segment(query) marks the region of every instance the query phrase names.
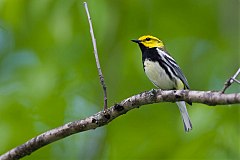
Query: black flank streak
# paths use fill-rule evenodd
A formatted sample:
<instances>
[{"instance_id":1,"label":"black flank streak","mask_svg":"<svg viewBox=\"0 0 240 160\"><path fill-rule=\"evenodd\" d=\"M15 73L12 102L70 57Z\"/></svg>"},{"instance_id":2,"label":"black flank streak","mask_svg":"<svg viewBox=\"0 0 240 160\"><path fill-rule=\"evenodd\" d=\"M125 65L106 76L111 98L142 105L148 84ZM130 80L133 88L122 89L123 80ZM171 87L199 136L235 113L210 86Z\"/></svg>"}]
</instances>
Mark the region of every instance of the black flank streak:
<instances>
[{"instance_id":1,"label":"black flank streak","mask_svg":"<svg viewBox=\"0 0 240 160\"><path fill-rule=\"evenodd\" d=\"M148 48L144 46L141 44L138 45L140 46L142 53L142 58L143 68L144 66L144 62L147 58L148 59L154 62L158 62L161 67L164 68L164 69L166 73L170 78L171 79L173 78L171 74L168 70L168 69L167 65L168 66L165 61L163 61L160 55L159 55L157 50L155 49L157 48ZM169 66L169 67L171 70L173 69Z\"/></svg>"}]
</instances>

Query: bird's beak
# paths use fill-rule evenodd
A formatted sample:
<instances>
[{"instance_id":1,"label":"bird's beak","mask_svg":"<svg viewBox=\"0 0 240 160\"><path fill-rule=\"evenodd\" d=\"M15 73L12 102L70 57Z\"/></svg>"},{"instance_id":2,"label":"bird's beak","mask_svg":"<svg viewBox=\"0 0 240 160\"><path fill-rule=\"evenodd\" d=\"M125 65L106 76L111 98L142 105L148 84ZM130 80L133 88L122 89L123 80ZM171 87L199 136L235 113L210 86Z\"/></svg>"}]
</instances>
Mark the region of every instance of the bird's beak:
<instances>
[{"instance_id":1,"label":"bird's beak","mask_svg":"<svg viewBox=\"0 0 240 160\"><path fill-rule=\"evenodd\" d=\"M130 40L133 42L138 43L142 42L139 40Z\"/></svg>"}]
</instances>

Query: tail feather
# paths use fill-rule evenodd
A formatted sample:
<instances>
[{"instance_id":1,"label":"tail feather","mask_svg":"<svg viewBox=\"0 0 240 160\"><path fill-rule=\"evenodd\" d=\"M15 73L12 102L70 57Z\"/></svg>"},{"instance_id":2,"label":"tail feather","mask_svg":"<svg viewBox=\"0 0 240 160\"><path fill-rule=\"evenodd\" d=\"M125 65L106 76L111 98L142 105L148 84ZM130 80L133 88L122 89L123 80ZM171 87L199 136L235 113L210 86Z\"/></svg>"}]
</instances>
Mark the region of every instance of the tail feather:
<instances>
[{"instance_id":1,"label":"tail feather","mask_svg":"<svg viewBox=\"0 0 240 160\"><path fill-rule=\"evenodd\" d=\"M191 130L192 129L192 125L187 111L186 105L184 101L178 101L180 102L176 102L179 108L182 118L184 125L185 131L187 132Z\"/></svg>"}]
</instances>

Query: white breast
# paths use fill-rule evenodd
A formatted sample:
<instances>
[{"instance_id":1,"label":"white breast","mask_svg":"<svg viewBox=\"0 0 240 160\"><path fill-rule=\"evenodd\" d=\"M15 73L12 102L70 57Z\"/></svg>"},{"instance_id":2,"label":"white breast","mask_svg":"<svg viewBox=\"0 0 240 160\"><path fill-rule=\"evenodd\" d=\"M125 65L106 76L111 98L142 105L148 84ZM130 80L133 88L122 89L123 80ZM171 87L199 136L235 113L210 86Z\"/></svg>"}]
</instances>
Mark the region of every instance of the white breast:
<instances>
[{"instance_id":1,"label":"white breast","mask_svg":"<svg viewBox=\"0 0 240 160\"><path fill-rule=\"evenodd\" d=\"M175 88L175 83L172 81L170 79L167 75L166 73L159 64L158 62L154 62L147 60L145 60L144 64L145 68L145 72L147 76L151 81L154 85L161 89L171 89Z\"/></svg>"}]
</instances>

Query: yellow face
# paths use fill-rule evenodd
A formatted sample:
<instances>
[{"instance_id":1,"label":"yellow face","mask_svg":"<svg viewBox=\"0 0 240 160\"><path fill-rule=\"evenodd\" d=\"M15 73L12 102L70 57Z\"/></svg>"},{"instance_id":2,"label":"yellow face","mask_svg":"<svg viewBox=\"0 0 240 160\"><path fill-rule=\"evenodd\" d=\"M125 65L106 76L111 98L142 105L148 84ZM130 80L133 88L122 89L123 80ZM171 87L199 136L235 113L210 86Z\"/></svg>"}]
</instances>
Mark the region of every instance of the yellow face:
<instances>
[{"instance_id":1,"label":"yellow face","mask_svg":"<svg viewBox=\"0 0 240 160\"><path fill-rule=\"evenodd\" d=\"M164 46L163 42L157 38L153 36L148 35L146 36L141 36L138 40L140 41L138 42L142 44L146 47L151 48L156 47L163 48Z\"/></svg>"}]
</instances>

